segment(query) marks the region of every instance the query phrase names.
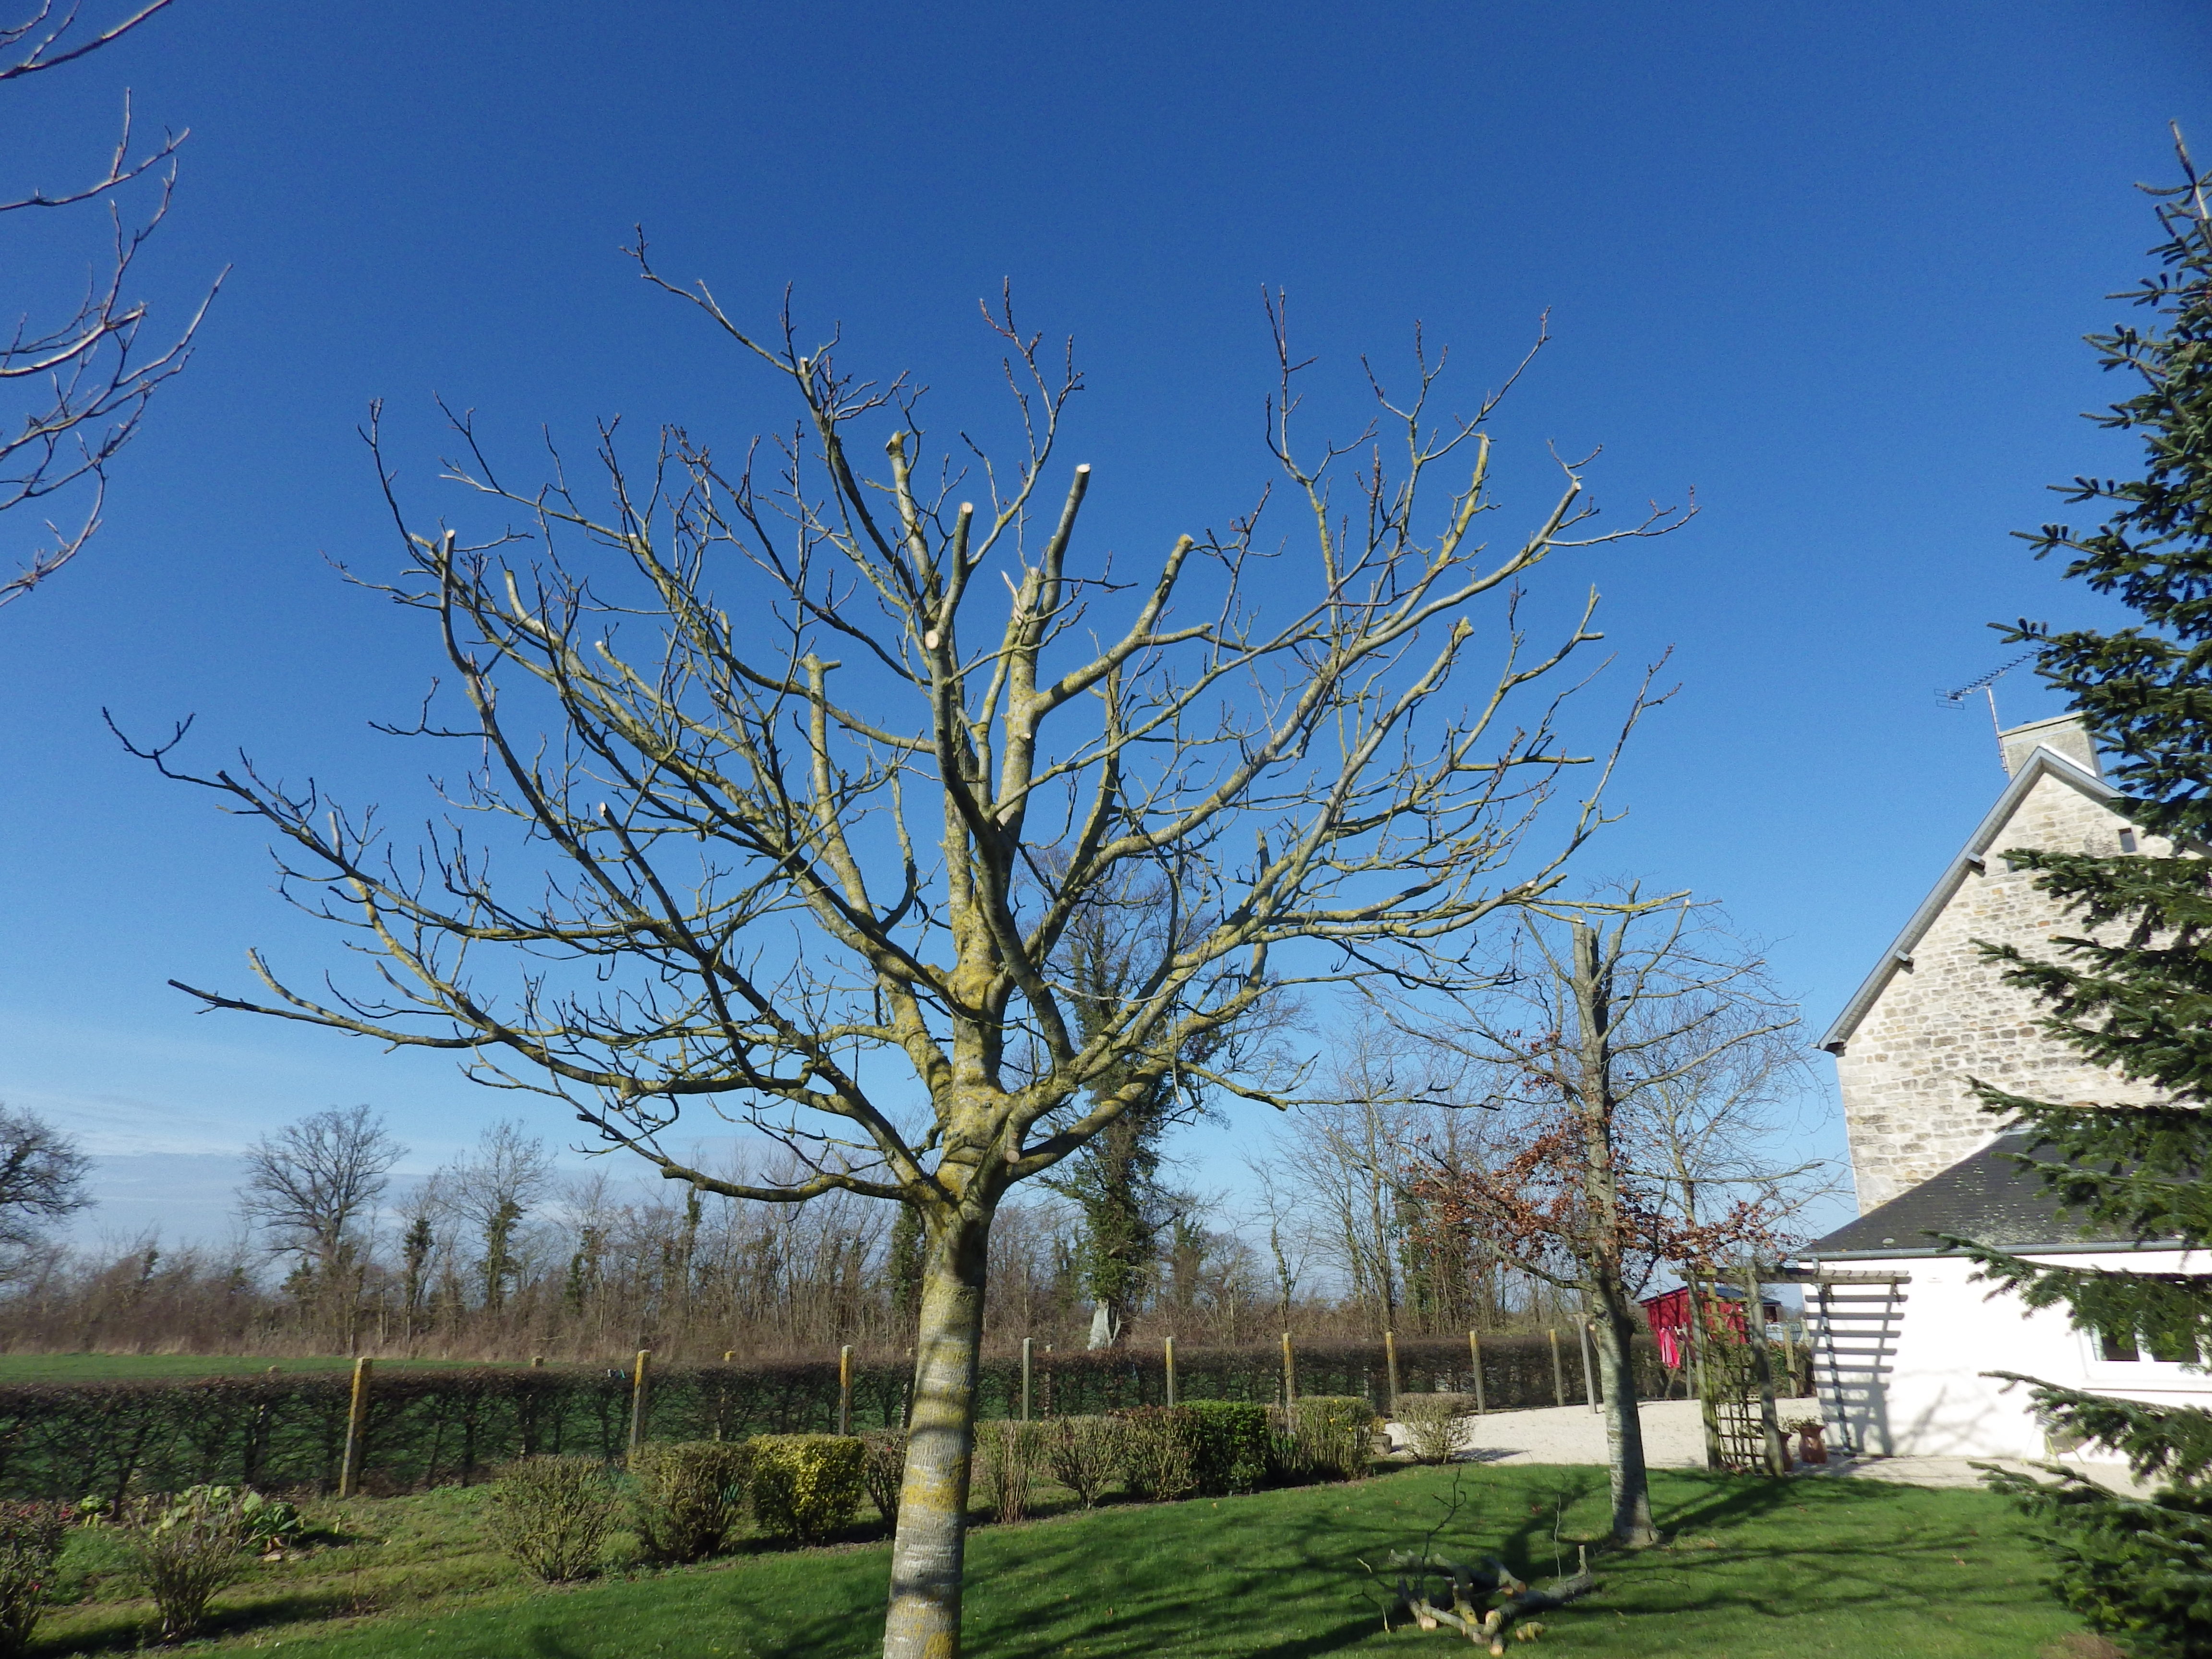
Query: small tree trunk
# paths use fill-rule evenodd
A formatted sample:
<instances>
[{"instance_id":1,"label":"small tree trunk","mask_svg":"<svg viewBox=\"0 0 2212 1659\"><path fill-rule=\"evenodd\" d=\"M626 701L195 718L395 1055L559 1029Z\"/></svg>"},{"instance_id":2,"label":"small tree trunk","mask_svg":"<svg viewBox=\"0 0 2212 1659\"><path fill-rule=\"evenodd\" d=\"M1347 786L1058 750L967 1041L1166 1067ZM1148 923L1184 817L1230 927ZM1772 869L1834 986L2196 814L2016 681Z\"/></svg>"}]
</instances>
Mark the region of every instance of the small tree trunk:
<instances>
[{"instance_id":1,"label":"small tree trunk","mask_svg":"<svg viewBox=\"0 0 2212 1659\"><path fill-rule=\"evenodd\" d=\"M988 1221L956 1218L941 1229L933 1225L923 1273L908 1441L894 1545L884 1652L886 1659L958 1659L965 1513L969 1492L975 1399L981 1333Z\"/></svg>"},{"instance_id":2,"label":"small tree trunk","mask_svg":"<svg viewBox=\"0 0 2212 1659\"><path fill-rule=\"evenodd\" d=\"M1609 1476L1613 1509L1612 1537L1618 1542L1636 1547L1652 1545L1657 1539L1650 1506L1648 1475L1635 1380L1632 1343L1636 1322L1624 1289L1616 1283L1602 1286L1599 1296L1600 1316L1595 1322L1603 1387L1602 1408L1607 1433Z\"/></svg>"}]
</instances>

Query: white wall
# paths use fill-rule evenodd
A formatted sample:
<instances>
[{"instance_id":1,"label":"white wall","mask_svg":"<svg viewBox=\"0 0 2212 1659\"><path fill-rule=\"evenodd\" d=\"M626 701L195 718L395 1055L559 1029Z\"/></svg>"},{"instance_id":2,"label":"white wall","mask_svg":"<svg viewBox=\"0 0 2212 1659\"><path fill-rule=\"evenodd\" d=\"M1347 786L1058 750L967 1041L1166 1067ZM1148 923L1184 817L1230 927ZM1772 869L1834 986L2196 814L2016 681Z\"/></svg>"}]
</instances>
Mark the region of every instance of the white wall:
<instances>
[{"instance_id":1,"label":"white wall","mask_svg":"<svg viewBox=\"0 0 2212 1659\"><path fill-rule=\"evenodd\" d=\"M1872 1263L1837 1263L1838 1269L1891 1266L1911 1275L1899 1316L1893 1322L1891 1371L1869 1395L1852 1390L1851 1440L1867 1451L1886 1455L2045 1459L2053 1455L2024 1388L1983 1374L2002 1369L2090 1392L2158 1403L2187 1403L2212 1407L2212 1376L2193 1368L2152 1361L2107 1362L2101 1358L2094 1338L2071 1329L2063 1308L2029 1310L2008 1292L1992 1296L1990 1285L1970 1282L1973 1265L1959 1258L1924 1257ZM2146 1271L2205 1271L2204 1259L2178 1251L2132 1251L2029 1258L2069 1267ZM2091 1445L2075 1455L2082 1461L2116 1461L2112 1453ZM1826 1387L1826 1357L1816 1354L1817 1376ZM1836 1407L1828 1401L1832 1443ZM1844 1340L1851 1348L1865 1346L1853 1335Z\"/></svg>"}]
</instances>

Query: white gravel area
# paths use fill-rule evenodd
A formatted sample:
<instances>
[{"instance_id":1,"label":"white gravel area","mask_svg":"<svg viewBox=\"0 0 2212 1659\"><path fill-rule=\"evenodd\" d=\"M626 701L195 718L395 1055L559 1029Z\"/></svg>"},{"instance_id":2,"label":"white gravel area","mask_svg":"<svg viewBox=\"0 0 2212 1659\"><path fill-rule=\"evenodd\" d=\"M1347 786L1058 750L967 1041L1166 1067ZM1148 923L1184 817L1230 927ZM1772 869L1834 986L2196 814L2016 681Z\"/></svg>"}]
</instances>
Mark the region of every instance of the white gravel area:
<instances>
[{"instance_id":1,"label":"white gravel area","mask_svg":"<svg viewBox=\"0 0 2212 1659\"><path fill-rule=\"evenodd\" d=\"M1492 1413L1464 1419L1455 1461L1485 1464L1604 1464L1607 1461L1603 1418L1585 1406ZM1923 1457L1844 1457L1832 1452L1830 1464L1801 1470L1802 1475L1867 1479L1937 1487L1978 1486L1982 1480L1977 1461L2020 1471L2035 1472L2035 1466L2011 1460ZM1647 1463L1651 1468L1704 1468L1704 1434L1698 1403L1693 1401L1643 1401L1639 1408ZM2116 1490L2136 1490L2124 1467L2066 1458L2066 1465ZM1820 1415L1818 1401L1808 1398L1778 1401L1778 1415L1784 1421ZM1402 1449L1407 1439L1401 1425L1389 1425L1394 1445Z\"/></svg>"},{"instance_id":2,"label":"white gravel area","mask_svg":"<svg viewBox=\"0 0 2212 1659\"><path fill-rule=\"evenodd\" d=\"M1603 1418L1585 1406L1497 1412L1464 1419L1455 1460L1494 1464L1603 1464L1607 1460ZM1648 1465L1656 1468L1705 1468L1705 1442L1698 1406L1695 1401L1643 1401L1639 1409ZM1819 1414L1816 1401L1778 1401L1783 1421ZM1401 1425L1389 1425L1395 1446L1406 1443Z\"/></svg>"}]
</instances>

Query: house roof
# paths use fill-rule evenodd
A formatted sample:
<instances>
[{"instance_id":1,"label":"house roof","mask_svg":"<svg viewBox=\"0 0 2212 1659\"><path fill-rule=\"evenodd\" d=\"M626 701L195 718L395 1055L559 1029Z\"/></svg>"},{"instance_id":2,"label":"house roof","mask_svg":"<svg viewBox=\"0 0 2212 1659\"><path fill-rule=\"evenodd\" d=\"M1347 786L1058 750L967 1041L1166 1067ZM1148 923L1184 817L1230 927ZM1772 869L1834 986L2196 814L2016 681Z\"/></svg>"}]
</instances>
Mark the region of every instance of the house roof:
<instances>
[{"instance_id":1,"label":"house roof","mask_svg":"<svg viewBox=\"0 0 2212 1659\"><path fill-rule=\"evenodd\" d=\"M2028 1133L2010 1133L1794 1254L1808 1258L1845 1256L1923 1256L1946 1253L1935 1236L1953 1235L2003 1248L2078 1247L2086 1242L2133 1243L2121 1236L2064 1217L2039 1177L2014 1161L2034 1144Z\"/></svg>"},{"instance_id":2,"label":"house roof","mask_svg":"<svg viewBox=\"0 0 2212 1659\"><path fill-rule=\"evenodd\" d=\"M2019 769L1942 877L1820 1040L1817 1047L1838 1054L1896 972L1911 960L1914 950L1970 873L1979 872L1988 851L2030 792L2045 775L2054 776L2108 807L2122 799L2120 793L2076 761L2048 746L2039 745Z\"/></svg>"}]
</instances>

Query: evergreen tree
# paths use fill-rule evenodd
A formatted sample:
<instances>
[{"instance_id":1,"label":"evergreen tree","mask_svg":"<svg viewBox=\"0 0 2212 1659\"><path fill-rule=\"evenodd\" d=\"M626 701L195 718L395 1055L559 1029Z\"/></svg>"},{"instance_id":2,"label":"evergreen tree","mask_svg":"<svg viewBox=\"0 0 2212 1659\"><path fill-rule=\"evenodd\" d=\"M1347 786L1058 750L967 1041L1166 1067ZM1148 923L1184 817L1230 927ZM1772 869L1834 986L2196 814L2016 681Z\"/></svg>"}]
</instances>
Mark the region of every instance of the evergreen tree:
<instances>
[{"instance_id":1,"label":"evergreen tree","mask_svg":"<svg viewBox=\"0 0 2212 1659\"><path fill-rule=\"evenodd\" d=\"M2124 294L2148 315L2089 338L2105 366L2135 380L2136 393L2093 419L2143 441L2144 475L2129 481L2082 477L2058 489L2070 504L2095 503L2105 521L2085 534L2056 523L2027 538L2039 556L2065 555L2067 576L2124 603L2139 621L2116 630L2057 631L2024 621L2005 631L2038 647L2039 673L2067 694L2108 757L2130 822L2164 843L2109 856L2052 850L2012 854L2081 926L2042 961L2010 948L1984 947L2045 1005L2045 1029L2115 1073L2114 1097L2093 1106L2054 1105L1978 1086L1985 1108L2038 1137L2025 1161L2073 1218L2113 1237L2212 1246L2212 864L2200 854L2212 843L2212 226L2206 187L2177 138L2185 182L2151 193L2163 234L2158 272ZM2071 1475L2054 1484L1994 1476L2039 1517L2057 1554L2061 1596L2137 1656L2212 1656L2212 1414L2189 1407L2140 1405L2020 1378L2057 1430L2108 1443L2164 1486L2150 1501L2119 1497ZM2034 1307L2066 1306L2076 1328L2171 1358L2212 1359L2212 1273L2111 1272L2045 1267L1960 1240L1991 1278Z\"/></svg>"}]
</instances>

